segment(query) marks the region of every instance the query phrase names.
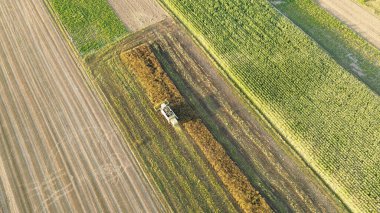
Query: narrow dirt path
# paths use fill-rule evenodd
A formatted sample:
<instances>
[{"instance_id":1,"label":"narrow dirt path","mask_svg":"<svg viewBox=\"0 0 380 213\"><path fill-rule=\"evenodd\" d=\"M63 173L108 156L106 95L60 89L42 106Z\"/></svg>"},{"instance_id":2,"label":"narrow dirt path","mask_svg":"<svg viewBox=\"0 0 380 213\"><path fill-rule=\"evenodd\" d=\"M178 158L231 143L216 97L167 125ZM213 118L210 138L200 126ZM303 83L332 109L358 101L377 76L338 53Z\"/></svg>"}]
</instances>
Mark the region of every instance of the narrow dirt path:
<instances>
[{"instance_id":1,"label":"narrow dirt path","mask_svg":"<svg viewBox=\"0 0 380 213\"><path fill-rule=\"evenodd\" d=\"M90 89L66 43L55 26L42 0L28 0L22 1L0 0L0 150L0 200L7 200L7 206L0 201L0 209L5 212L121 212L129 211L150 212L164 211L124 141L105 110Z\"/></svg>"},{"instance_id":2,"label":"narrow dirt path","mask_svg":"<svg viewBox=\"0 0 380 213\"><path fill-rule=\"evenodd\" d=\"M354 30L365 38L375 46L380 49L380 19L362 7L351 0L317 0L318 3L324 8L345 23Z\"/></svg>"}]
</instances>

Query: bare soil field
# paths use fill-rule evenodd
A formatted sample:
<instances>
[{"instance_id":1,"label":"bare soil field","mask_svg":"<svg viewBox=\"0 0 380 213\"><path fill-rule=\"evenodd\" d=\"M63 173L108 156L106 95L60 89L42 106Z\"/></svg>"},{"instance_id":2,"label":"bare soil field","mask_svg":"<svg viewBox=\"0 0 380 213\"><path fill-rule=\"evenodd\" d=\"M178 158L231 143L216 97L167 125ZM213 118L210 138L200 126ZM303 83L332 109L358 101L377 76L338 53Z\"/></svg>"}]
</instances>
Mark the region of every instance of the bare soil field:
<instances>
[{"instance_id":1,"label":"bare soil field","mask_svg":"<svg viewBox=\"0 0 380 213\"><path fill-rule=\"evenodd\" d=\"M158 198L143 174L134 157L104 108L89 88L87 78L81 74L81 67L74 58L67 44L55 26L42 0L29 0L21 1L1 0L0 15L0 180L0 208L2 212L123 212L127 211L142 212L159 212L164 210Z\"/></svg>"},{"instance_id":2,"label":"bare soil field","mask_svg":"<svg viewBox=\"0 0 380 213\"><path fill-rule=\"evenodd\" d=\"M111 6L112 6L116 13L130 31L137 31L163 20L167 17L166 13L155 0L108 0Z\"/></svg>"},{"instance_id":3,"label":"bare soil field","mask_svg":"<svg viewBox=\"0 0 380 213\"><path fill-rule=\"evenodd\" d=\"M338 18L349 26L358 33L365 38L375 46L380 49L380 18L376 16L369 11L363 8L352 0L317 0L318 3L324 8L333 14Z\"/></svg>"},{"instance_id":4,"label":"bare soil field","mask_svg":"<svg viewBox=\"0 0 380 213\"><path fill-rule=\"evenodd\" d=\"M103 53L87 58L92 70L96 71L99 61L112 59L111 55L119 55L121 51L127 50L144 43L151 44L162 66L185 98L193 107L219 142L223 145L231 157L249 178L253 184L261 193L275 210L316 211L337 211L344 208L340 203L318 179L304 164L301 159L296 158L290 148L285 145L260 118L256 113L251 110L219 73L203 52L182 29L169 19L134 34L115 46L110 48ZM117 115L123 120L126 115L121 114ZM129 108L129 101L122 109ZM93 72L93 76L100 76L97 72ZM131 85L131 82L125 82L125 85ZM127 122L119 124L128 126Z\"/></svg>"}]
</instances>

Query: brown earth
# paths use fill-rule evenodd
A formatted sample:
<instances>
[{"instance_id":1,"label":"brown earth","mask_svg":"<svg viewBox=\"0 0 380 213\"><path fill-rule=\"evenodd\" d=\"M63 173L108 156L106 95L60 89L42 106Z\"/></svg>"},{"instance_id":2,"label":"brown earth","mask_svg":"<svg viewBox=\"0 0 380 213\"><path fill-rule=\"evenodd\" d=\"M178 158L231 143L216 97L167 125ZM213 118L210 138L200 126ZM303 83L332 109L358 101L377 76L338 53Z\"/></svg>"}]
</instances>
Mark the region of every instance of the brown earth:
<instances>
[{"instance_id":1,"label":"brown earth","mask_svg":"<svg viewBox=\"0 0 380 213\"><path fill-rule=\"evenodd\" d=\"M164 211L153 190L149 184L123 139L104 108L89 88L87 79L81 73L81 67L76 61L67 44L54 24L42 0L29 0L21 1L1 0L0 13L0 162L0 208L2 212L119 212L131 211L150 212Z\"/></svg>"},{"instance_id":2,"label":"brown earth","mask_svg":"<svg viewBox=\"0 0 380 213\"><path fill-rule=\"evenodd\" d=\"M370 42L375 46L380 49L380 18L373 14L369 11L363 8L352 0L317 0L318 3L324 8L345 23L351 28Z\"/></svg>"},{"instance_id":3,"label":"brown earth","mask_svg":"<svg viewBox=\"0 0 380 213\"><path fill-rule=\"evenodd\" d=\"M159 5L155 0L108 0L109 4L112 6L116 13L130 31L137 31L163 20L167 17L166 13Z\"/></svg>"}]
</instances>

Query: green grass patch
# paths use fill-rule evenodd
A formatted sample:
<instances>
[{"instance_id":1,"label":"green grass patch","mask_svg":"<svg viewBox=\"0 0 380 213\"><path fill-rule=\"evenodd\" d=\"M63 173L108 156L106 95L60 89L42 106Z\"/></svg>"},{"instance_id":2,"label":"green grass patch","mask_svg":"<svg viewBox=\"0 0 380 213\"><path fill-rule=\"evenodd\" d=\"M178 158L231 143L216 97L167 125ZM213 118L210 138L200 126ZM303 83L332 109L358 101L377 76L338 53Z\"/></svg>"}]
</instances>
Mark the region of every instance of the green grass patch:
<instances>
[{"instance_id":1,"label":"green grass patch","mask_svg":"<svg viewBox=\"0 0 380 213\"><path fill-rule=\"evenodd\" d=\"M118 38L126 34L127 30L123 24L116 15L111 7L106 0L93 0L89 1L83 0L47 0L51 5L54 11L57 15L65 29L66 29L74 44L82 56L93 51L95 51L114 41Z\"/></svg>"},{"instance_id":2,"label":"green grass patch","mask_svg":"<svg viewBox=\"0 0 380 213\"><path fill-rule=\"evenodd\" d=\"M289 143L301 156L322 178L346 204L352 210L376 211L379 207L380 181L380 158L379 154L380 141L380 97L340 66L311 39L276 10L265 0L250 1L246 0L231 1L227 0L211 1L190 0L186 1L176 0L161 0L194 35L220 66L223 72L251 101L285 137Z\"/></svg>"},{"instance_id":3,"label":"green grass patch","mask_svg":"<svg viewBox=\"0 0 380 213\"><path fill-rule=\"evenodd\" d=\"M275 5L276 7L317 42L322 47L343 67L365 83L374 91L378 94L380 94L380 50L379 50L362 38L352 30L318 5L312 0L284 0L283 3Z\"/></svg>"}]
</instances>

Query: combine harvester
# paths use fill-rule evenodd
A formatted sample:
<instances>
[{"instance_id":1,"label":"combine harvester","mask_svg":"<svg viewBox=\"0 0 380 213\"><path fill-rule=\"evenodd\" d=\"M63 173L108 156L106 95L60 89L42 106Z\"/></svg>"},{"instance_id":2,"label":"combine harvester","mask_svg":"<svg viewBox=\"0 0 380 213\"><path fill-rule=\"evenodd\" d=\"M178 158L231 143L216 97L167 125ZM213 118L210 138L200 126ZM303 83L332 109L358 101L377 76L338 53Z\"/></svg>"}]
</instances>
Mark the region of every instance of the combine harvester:
<instances>
[{"instance_id":1,"label":"combine harvester","mask_svg":"<svg viewBox=\"0 0 380 213\"><path fill-rule=\"evenodd\" d=\"M168 122L174 127L178 125L178 118L171 108L170 109L169 102L167 101L165 101L160 105L158 111L159 109L162 115L163 113L163 115Z\"/></svg>"}]
</instances>

